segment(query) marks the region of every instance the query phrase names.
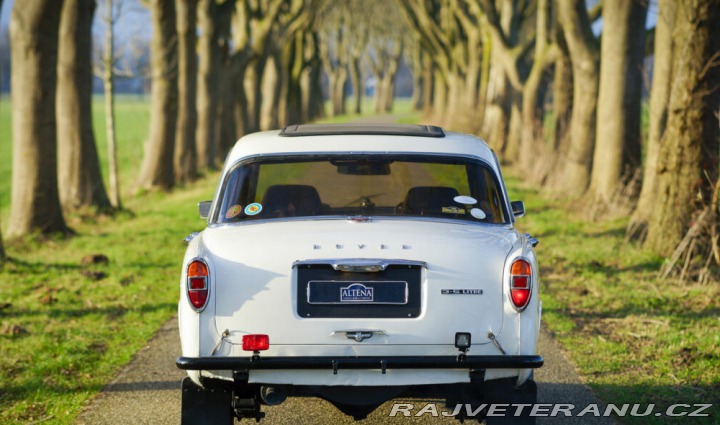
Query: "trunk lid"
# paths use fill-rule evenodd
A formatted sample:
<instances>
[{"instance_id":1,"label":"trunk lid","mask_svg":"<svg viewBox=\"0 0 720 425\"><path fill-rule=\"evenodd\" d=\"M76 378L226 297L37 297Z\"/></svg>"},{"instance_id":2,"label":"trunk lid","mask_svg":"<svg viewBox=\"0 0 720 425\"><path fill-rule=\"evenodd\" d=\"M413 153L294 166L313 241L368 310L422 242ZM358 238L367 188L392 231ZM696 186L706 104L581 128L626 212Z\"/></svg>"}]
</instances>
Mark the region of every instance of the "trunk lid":
<instances>
[{"instance_id":1,"label":"trunk lid","mask_svg":"<svg viewBox=\"0 0 720 425\"><path fill-rule=\"evenodd\" d=\"M474 343L487 342L487 332L500 333L504 312L503 275L505 260L513 245L515 232L508 227L467 225L439 222L384 220L376 219L365 224L341 220L293 221L209 228L202 233L203 257L211 259L211 295L214 299L216 328L220 334L228 329L232 343L240 343L243 333L270 334L271 344L355 344L358 339L365 344L453 344L455 332L472 332Z\"/></svg>"}]
</instances>

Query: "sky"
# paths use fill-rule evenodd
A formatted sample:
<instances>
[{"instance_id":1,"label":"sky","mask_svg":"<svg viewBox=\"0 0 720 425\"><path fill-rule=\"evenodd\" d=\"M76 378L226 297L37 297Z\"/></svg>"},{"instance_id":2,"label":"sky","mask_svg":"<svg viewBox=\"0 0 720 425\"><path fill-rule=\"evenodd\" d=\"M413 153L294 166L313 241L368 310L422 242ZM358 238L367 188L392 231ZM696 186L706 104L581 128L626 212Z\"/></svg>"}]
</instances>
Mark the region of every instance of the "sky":
<instances>
[{"instance_id":1,"label":"sky","mask_svg":"<svg viewBox=\"0 0 720 425\"><path fill-rule=\"evenodd\" d=\"M151 35L150 15L149 11L136 0L122 0L123 11L117 26L117 37L119 40L128 39L133 36L139 36L149 39ZM0 33L5 34L9 25L11 10L16 0L3 0L0 12ZM95 16L93 28L94 33L103 33L105 26L101 18L104 14L106 0L96 0L98 4ZM119 0L113 0L114 3Z\"/></svg>"}]
</instances>

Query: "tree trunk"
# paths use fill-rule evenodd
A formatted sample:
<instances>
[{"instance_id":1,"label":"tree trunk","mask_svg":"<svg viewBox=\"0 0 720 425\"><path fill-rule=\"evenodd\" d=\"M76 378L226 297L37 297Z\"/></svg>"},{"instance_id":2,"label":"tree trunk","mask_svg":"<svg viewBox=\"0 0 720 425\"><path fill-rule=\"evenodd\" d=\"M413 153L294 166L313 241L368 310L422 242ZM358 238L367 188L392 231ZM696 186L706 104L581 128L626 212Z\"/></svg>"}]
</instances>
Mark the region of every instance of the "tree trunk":
<instances>
[{"instance_id":1,"label":"tree trunk","mask_svg":"<svg viewBox=\"0 0 720 425\"><path fill-rule=\"evenodd\" d=\"M423 55L423 66L422 71L423 87L422 92L423 96L422 105L423 103L422 115L424 119L428 119L432 116L435 100L433 96L434 92L435 79L434 78L434 68L435 68L429 55Z\"/></svg>"},{"instance_id":2,"label":"tree trunk","mask_svg":"<svg viewBox=\"0 0 720 425\"><path fill-rule=\"evenodd\" d=\"M282 66L279 61L279 55L271 53L268 57L262 81L261 111L260 118L260 130L265 131L278 128L279 123L278 116L278 110L280 95L282 91L283 79L283 73L280 69Z\"/></svg>"},{"instance_id":3,"label":"tree trunk","mask_svg":"<svg viewBox=\"0 0 720 425\"><path fill-rule=\"evenodd\" d=\"M679 244L694 218L694 213L699 199L709 199L702 186L707 184L705 172L713 183L716 179L718 151L718 118L716 114L720 98L720 93L717 89L717 82L720 77L720 69L709 65L710 58L717 53L720 36L720 9L714 0L698 0L692 5L678 4L673 33L674 46L672 67L674 71L667 125L658 156L657 174L657 194L653 211L650 219L645 246L660 255L670 256Z\"/></svg>"},{"instance_id":4,"label":"tree trunk","mask_svg":"<svg viewBox=\"0 0 720 425\"><path fill-rule=\"evenodd\" d=\"M308 66L307 70L303 72L301 79L301 90L303 102L303 110L302 122L308 122L314 119L325 117L325 111L324 100L322 94L321 80L322 76L322 68L319 45L320 41L317 32L308 32L306 38L304 55Z\"/></svg>"},{"instance_id":5,"label":"tree trunk","mask_svg":"<svg viewBox=\"0 0 720 425\"><path fill-rule=\"evenodd\" d=\"M2 236L2 225L0 221L0 265L3 263L6 258L6 255L3 247ZM3 0L0 0L0 10L2 10L2 4ZM1 69L0 71L0 77L1 75Z\"/></svg>"},{"instance_id":6,"label":"tree trunk","mask_svg":"<svg viewBox=\"0 0 720 425\"><path fill-rule=\"evenodd\" d=\"M106 0L105 10L106 38L103 59L103 80L105 104L105 121L106 135L108 150L109 176L110 198L112 206L118 210L122 209L122 205L120 193L119 176L115 133L114 74L113 70L115 61L114 54L114 26L115 24L112 9L112 0Z\"/></svg>"},{"instance_id":7,"label":"tree trunk","mask_svg":"<svg viewBox=\"0 0 720 425\"><path fill-rule=\"evenodd\" d=\"M477 110L474 115L476 132L480 132L484 127L488 103L488 92L490 72L492 47L491 48L490 38L486 31L482 31L482 54L479 80Z\"/></svg>"},{"instance_id":8,"label":"tree trunk","mask_svg":"<svg viewBox=\"0 0 720 425\"><path fill-rule=\"evenodd\" d=\"M265 70L267 63L267 56L263 55L254 58L248 67L246 73L247 78L245 81L245 91L248 103L248 127L245 128L244 134L254 133L260 130L260 126L262 110L263 94L262 88Z\"/></svg>"},{"instance_id":9,"label":"tree trunk","mask_svg":"<svg viewBox=\"0 0 720 425\"><path fill-rule=\"evenodd\" d=\"M334 72L334 85L332 97L333 116L338 116L346 114L346 94L345 90L348 74L346 67L344 65L338 67Z\"/></svg>"},{"instance_id":10,"label":"tree trunk","mask_svg":"<svg viewBox=\"0 0 720 425\"><path fill-rule=\"evenodd\" d=\"M509 97L509 93L510 88L502 66L498 63L490 67L487 93L486 97L487 101L481 134L485 139L496 151L501 152L505 149L509 125L510 104Z\"/></svg>"},{"instance_id":11,"label":"tree trunk","mask_svg":"<svg viewBox=\"0 0 720 425\"><path fill-rule=\"evenodd\" d=\"M552 145L552 149L556 152L556 156L564 158L566 154L566 148L568 143L567 136L571 116L573 93L573 84L572 67L566 43L560 29L557 30L556 37L557 55L554 62L553 91L552 90L553 102L553 125L554 131Z\"/></svg>"},{"instance_id":12,"label":"tree trunk","mask_svg":"<svg viewBox=\"0 0 720 425\"><path fill-rule=\"evenodd\" d=\"M16 3L12 10L10 26L11 56L13 71L11 77L13 144L12 187L11 207L8 231L9 236L19 236L38 231L44 234L69 232L63 217L58 191L57 162L56 84L58 53L58 33L63 2L58 0L36 0Z\"/></svg>"},{"instance_id":13,"label":"tree trunk","mask_svg":"<svg viewBox=\"0 0 720 425\"><path fill-rule=\"evenodd\" d=\"M529 169L537 159L539 151L538 146L543 144L542 135L543 131L542 100L539 95L541 91L543 80L543 74L552 61L549 57L551 47L547 46L540 54L535 56L533 66L529 76L523 88L522 97L522 131L519 155L519 162L524 170ZM557 51L553 47L553 52Z\"/></svg>"},{"instance_id":14,"label":"tree trunk","mask_svg":"<svg viewBox=\"0 0 720 425\"><path fill-rule=\"evenodd\" d=\"M352 112L355 114L360 114L363 96L363 89L361 65L361 56L354 56L350 59L349 68L350 77L353 93L353 101Z\"/></svg>"},{"instance_id":15,"label":"tree trunk","mask_svg":"<svg viewBox=\"0 0 720 425\"><path fill-rule=\"evenodd\" d=\"M218 6L216 0L200 0L198 11L198 25L200 29L200 35L198 39L197 122L196 134L197 166L199 170L214 169L218 139L216 129L220 110L218 85L221 74L220 21Z\"/></svg>"},{"instance_id":16,"label":"tree trunk","mask_svg":"<svg viewBox=\"0 0 720 425\"><path fill-rule=\"evenodd\" d=\"M412 111L422 111L424 107L423 101L424 101L425 94L424 90L425 86L424 76L426 75L424 71L423 64L424 56L426 55L423 51L421 40L415 39L413 44L411 69L413 82L413 88L411 102Z\"/></svg>"},{"instance_id":17,"label":"tree trunk","mask_svg":"<svg viewBox=\"0 0 720 425\"><path fill-rule=\"evenodd\" d=\"M660 0L658 6L658 17L655 31L653 76L649 104L649 111L648 138L646 148L642 187L638 202L632 217L628 230L630 236L636 236L643 240L647 230L647 223L654 209L657 195L657 168L658 154L668 116L668 104L672 79L672 66L673 47L672 30L676 12L676 2L672 0Z\"/></svg>"},{"instance_id":18,"label":"tree trunk","mask_svg":"<svg viewBox=\"0 0 720 425\"><path fill-rule=\"evenodd\" d=\"M58 179L61 204L66 209L70 210L82 207L93 207L100 211L109 209L110 203L106 193L100 168L92 125L91 97L92 93L91 30L94 10L96 5L94 0L65 0L62 11L59 38L56 104L58 140Z\"/></svg>"},{"instance_id":19,"label":"tree trunk","mask_svg":"<svg viewBox=\"0 0 720 425\"><path fill-rule=\"evenodd\" d=\"M562 189L571 194L579 194L584 193L589 184L595 138L598 85L598 69L599 59L597 43L592 32L584 0L579 0L558 2L558 9L559 19L570 54L573 73L573 107L569 132L570 142L563 172Z\"/></svg>"},{"instance_id":20,"label":"tree trunk","mask_svg":"<svg viewBox=\"0 0 720 425\"><path fill-rule=\"evenodd\" d=\"M304 56L304 52L306 48L306 32L300 32L295 35L292 42L293 46L291 57L291 66L288 78L287 90L285 104L285 125L299 124L303 122L303 115L307 112L303 111L305 102L303 98L302 87L302 77L307 68Z\"/></svg>"},{"instance_id":21,"label":"tree trunk","mask_svg":"<svg viewBox=\"0 0 720 425\"><path fill-rule=\"evenodd\" d=\"M153 32L151 43L152 88L151 101L151 121L149 135L145 145L145 152L138 182L138 188L149 190L153 189L168 190L172 188L174 183L174 170L173 163L178 104L177 40L175 7L174 0L150 0L150 6L152 14Z\"/></svg>"},{"instance_id":22,"label":"tree trunk","mask_svg":"<svg viewBox=\"0 0 720 425\"><path fill-rule=\"evenodd\" d=\"M438 124L442 124L445 120L447 104L448 104L448 84L442 72L435 66L433 81L434 79L433 90L433 101L432 105L433 109L433 116L432 121Z\"/></svg>"},{"instance_id":23,"label":"tree trunk","mask_svg":"<svg viewBox=\"0 0 720 425\"><path fill-rule=\"evenodd\" d=\"M523 86L521 99L522 103L522 125L518 158L522 169L529 170L533 164L533 159L538 157L539 150L537 146L542 144L542 101L541 96L543 75L547 67L551 62L550 51L554 53L555 48L549 45L547 31L549 22L550 6L549 0L538 0L537 5L535 52L533 62L528 76Z\"/></svg>"},{"instance_id":24,"label":"tree trunk","mask_svg":"<svg viewBox=\"0 0 720 425\"><path fill-rule=\"evenodd\" d=\"M603 26L597 120L603 125L597 126L591 181L591 190L596 198L605 203L610 202L624 182L628 180L640 163L641 146L640 133L640 118L642 79L641 69L644 56L644 40L647 5L638 1L616 0L605 0L603 7Z\"/></svg>"},{"instance_id":25,"label":"tree trunk","mask_svg":"<svg viewBox=\"0 0 720 425\"><path fill-rule=\"evenodd\" d=\"M196 48L197 38L196 34L197 28L196 22L197 16L197 0L174 0L177 13L177 20L176 27L178 44L178 78L177 82L178 94L177 129L175 149L175 168L176 180L180 182L190 182L198 177L196 140L197 118L196 102L197 96L197 65Z\"/></svg>"}]
</instances>

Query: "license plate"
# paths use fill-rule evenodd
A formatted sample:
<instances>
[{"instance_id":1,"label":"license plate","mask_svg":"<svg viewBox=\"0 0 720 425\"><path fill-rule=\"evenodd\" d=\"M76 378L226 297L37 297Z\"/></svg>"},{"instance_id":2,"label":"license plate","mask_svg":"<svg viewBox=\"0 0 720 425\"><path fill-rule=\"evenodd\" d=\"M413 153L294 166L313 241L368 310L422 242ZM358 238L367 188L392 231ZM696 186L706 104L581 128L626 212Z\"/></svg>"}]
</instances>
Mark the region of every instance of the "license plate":
<instances>
[{"instance_id":1,"label":"license plate","mask_svg":"<svg viewBox=\"0 0 720 425\"><path fill-rule=\"evenodd\" d=\"M404 281L322 281L310 280L307 285L307 299L309 304L334 304L338 305L347 304L380 304L403 305L408 304L408 283Z\"/></svg>"}]
</instances>

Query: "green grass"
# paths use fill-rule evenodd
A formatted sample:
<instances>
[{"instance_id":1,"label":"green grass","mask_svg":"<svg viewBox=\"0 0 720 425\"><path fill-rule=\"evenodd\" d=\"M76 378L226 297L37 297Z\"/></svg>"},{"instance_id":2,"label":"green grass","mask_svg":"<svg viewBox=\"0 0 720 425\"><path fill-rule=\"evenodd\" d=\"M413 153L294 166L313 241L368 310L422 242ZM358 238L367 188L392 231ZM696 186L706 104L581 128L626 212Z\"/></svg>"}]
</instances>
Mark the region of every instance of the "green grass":
<instances>
[{"instance_id":1,"label":"green grass","mask_svg":"<svg viewBox=\"0 0 720 425\"><path fill-rule=\"evenodd\" d=\"M118 96L116 103L116 114L115 123L121 186L123 198L131 195L134 190L134 180L138 172L143 153L144 143L149 125L149 103L147 99L139 96ZM12 140L11 121L11 103L9 98L1 98L0 103L0 223L7 223L11 192ZM107 146L105 127L105 118L104 101L102 97L94 97L93 102L93 125L102 169L107 191L108 173Z\"/></svg>"},{"instance_id":2,"label":"green grass","mask_svg":"<svg viewBox=\"0 0 720 425\"><path fill-rule=\"evenodd\" d=\"M204 227L196 214L196 201L210 198L218 175L214 174L173 194L151 193L136 197L130 196L140 160L149 118L147 102L126 97L118 102L118 138L122 185L128 211L109 218L67 217L78 235L70 239L5 241L12 260L0 270L0 304L11 303L0 311L0 423L25 423L45 419L53 423L71 423L88 398L97 393L175 311L184 235ZM720 288L716 285L702 286L657 280L657 272L662 260L632 244L623 243L626 219L590 223L570 211L568 200L553 200L512 177L514 170L506 170L513 199L525 199L529 215L518 222L519 228L538 237L544 320L578 366L582 377L606 403L653 403L659 407L677 403L715 403L711 418L695 418L691 423L717 423L720 410ZM0 99L0 211L7 213L10 182L10 103ZM95 102L95 123L101 159L105 165L104 133L100 100ZM410 111L409 101L397 102L398 122L417 122L419 115ZM688 423L686 418L624 418L627 423ZM109 256L108 265L82 266L81 258L94 252ZM87 276L101 271L107 276L97 281ZM338 122L358 117L341 117Z\"/></svg>"},{"instance_id":3,"label":"green grass","mask_svg":"<svg viewBox=\"0 0 720 425\"><path fill-rule=\"evenodd\" d=\"M563 345L579 368L582 377L604 402L618 404L653 403L659 408L678 403L715 403L711 418L695 418L690 422L688 418L626 417L622 421L627 423L717 423L720 409L720 287L716 285L679 284L673 280L659 281L657 272L663 260L631 243L625 243L624 238L627 218L593 223L586 221L571 211L573 203L568 200L548 200L538 191L524 185L516 178L507 177L512 198L526 200L528 215L517 223L520 229L531 233L541 241L537 249L541 270L541 297L543 301L543 320Z\"/></svg>"},{"instance_id":4,"label":"green grass","mask_svg":"<svg viewBox=\"0 0 720 425\"><path fill-rule=\"evenodd\" d=\"M192 231L200 230L204 224L197 216L196 201L211 198L218 178L216 173L171 194L149 193L134 197L134 180L139 168L149 121L149 104L144 98L122 97L117 101L116 120L121 186L126 210L113 216L91 217L75 214L65 217L78 235L68 239L31 239L4 241L10 260L0 268L0 373L0 423L7 424L41 421L64 424L72 422L89 398L102 389L176 310L180 268L185 247L181 239ZM0 101L0 216L6 221L10 197L11 171L11 105L8 98ZM107 182L107 155L102 97L93 100L93 122L101 162ZM100 252L109 258L109 264L81 265L83 257ZM409 115L409 101L399 103ZM99 273L105 276L96 280L91 276ZM346 121L353 118L346 116L336 119Z\"/></svg>"},{"instance_id":5,"label":"green grass","mask_svg":"<svg viewBox=\"0 0 720 425\"><path fill-rule=\"evenodd\" d=\"M218 177L217 173L172 194L152 193L137 197L131 196L149 123L149 103L143 99L127 97L118 100L116 118L121 185L127 210L112 216L91 217L75 214L65 217L78 235L66 240L57 238L4 241L11 261L0 267L0 305L12 304L0 309L0 403L0 423L24 423L47 419L53 423L71 423L87 399L99 391L177 309L180 268L185 247L182 238L191 232L202 229L205 225L197 216L196 201L211 198ZM9 201L11 166L10 101L4 98L0 103L0 209L6 218ZM101 97L93 102L95 131L103 169L107 170L103 104ZM99 252L110 259L107 265L81 265L82 257ZM103 273L105 277L95 280L92 273Z\"/></svg>"},{"instance_id":6,"label":"green grass","mask_svg":"<svg viewBox=\"0 0 720 425\"><path fill-rule=\"evenodd\" d=\"M0 312L0 418L0 423L23 423L50 417L53 423L70 423L89 397L99 391L138 350L143 347L159 326L173 315L177 307L180 268L185 246L181 241L184 236L203 227L203 222L197 218L196 200L209 198L214 188L211 178L190 186L185 191L168 194L156 193L129 199L126 205L134 213L121 213L115 216L71 222L78 235L69 240L13 241L6 247L13 259L0 270L0 304L12 303ZM109 265L81 266L82 257L100 252L110 259ZM88 275L102 272L106 277L96 280Z\"/></svg>"}]
</instances>

